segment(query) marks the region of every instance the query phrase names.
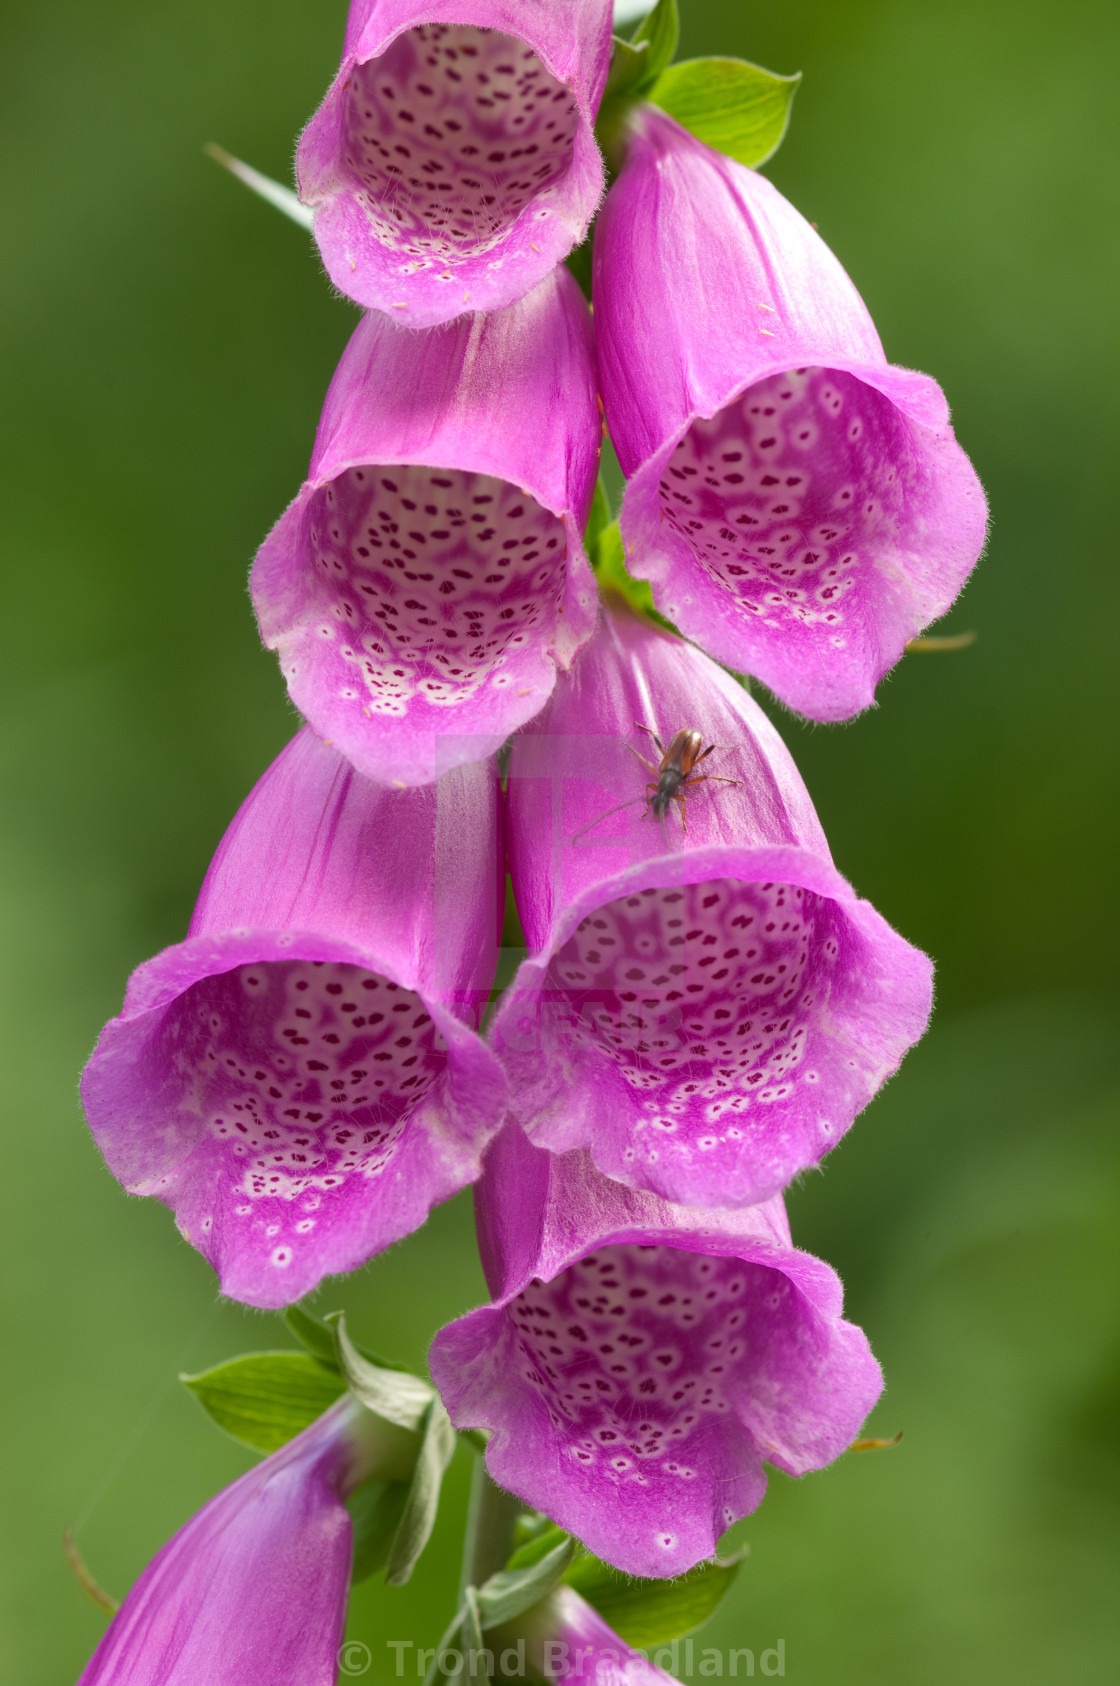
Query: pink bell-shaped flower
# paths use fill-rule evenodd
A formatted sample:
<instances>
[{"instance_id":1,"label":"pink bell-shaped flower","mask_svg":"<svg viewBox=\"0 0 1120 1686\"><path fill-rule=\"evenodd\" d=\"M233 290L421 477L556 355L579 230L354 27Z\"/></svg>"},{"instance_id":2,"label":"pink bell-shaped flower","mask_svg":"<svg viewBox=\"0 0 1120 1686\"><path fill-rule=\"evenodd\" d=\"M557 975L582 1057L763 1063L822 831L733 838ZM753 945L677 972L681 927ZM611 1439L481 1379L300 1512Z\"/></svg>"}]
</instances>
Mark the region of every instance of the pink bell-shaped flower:
<instances>
[{"instance_id":1,"label":"pink bell-shaped flower","mask_svg":"<svg viewBox=\"0 0 1120 1686\"><path fill-rule=\"evenodd\" d=\"M130 979L123 1012L103 1030L81 1086L88 1122L111 1170L131 1193L155 1196L174 1210L179 1228L217 1270L224 1294L262 1308L285 1306L312 1290L324 1275L350 1270L424 1223L430 1209L478 1176L482 1151L503 1111L505 1091L501 1069L477 1032L496 968L502 852L497 772L493 762L463 766L420 790L389 792L364 778L305 727L273 763L236 815L211 864L186 940L141 965Z\"/></svg>"},{"instance_id":2,"label":"pink bell-shaped flower","mask_svg":"<svg viewBox=\"0 0 1120 1686\"><path fill-rule=\"evenodd\" d=\"M476 1198L481 1256L494 1301L440 1330L429 1353L432 1375L456 1427L491 1430L485 1461L494 1481L577 1536L596 1554L629 1574L668 1578L713 1555L722 1531L760 1504L766 1489L765 1461L795 1476L822 1467L848 1447L881 1391L881 1374L862 1331L841 1318L842 1286L830 1267L792 1247L782 1198L733 1213L685 1208L624 1187L598 1173L587 1153L541 1153L512 1125L491 1146Z\"/></svg>"},{"instance_id":3,"label":"pink bell-shaped flower","mask_svg":"<svg viewBox=\"0 0 1120 1686\"><path fill-rule=\"evenodd\" d=\"M764 177L709 149L658 108L644 106L633 120L627 159L598 220L594 251L595 322L607 425L628 481L621 521L629 570L652 582L660 611L722 663L760 678L788 707L820 721L843 720L873 703L875 685L902 655L906 642L949 608L983 548L987 508L977 476L954 438L942 390L928 377L889 365L865 306L841 266L812 228Z\"/></svg>"},{"instance_id":4,"label":"pink bell-shaped flower","mask_svg":"<svg viewBox=\"0 0 1120 1686\"><path fill-rule=\"evenodd\" d=\"M392 1475L382 1448L371 1445L371 1431L384 1440L385 1428L348 1397L208 1502L158 1553L131 1589L80 1679L79 1686L282 1686L334 1686L346 1612L352 1554L352 1523L343 1500L374 1469Z\"/></svg>"},{"instance_id":5,"label":"pink bell-shaped flower","mask_svg":"<svg viewBox=\"0 0 1120 1686\"><path fill-rule=\"evenodd\" d=\"M301 139L296 159L300 196L315 212L314 232L330 278L343 294L410 327L433 327L465 312L502 308L529 292L582 239L603 191L603 169L593 127L610 62L611 0L447 0L421 7L412 0L352 0L340 70Z\"/></svg>"},{"instance_id":6,"label":"pink bell-shaped flower","mask_svg":"<svg viewBox=\"0 0 1120 1686\"><path fill-rule=\"evenodd\" d=\"M604 611L599 630L544 711L513 739L508 781L509 866L529 952L497 1010L491 1039L508 1072L515 1113L536 1144L558 1152L585 1147L604 1174L673 1201L706 1206L746 1206L767 1199L833 1147L925 1029L931 1006L931 962L893 930L838 872L808 794L779 735L745 690L703 653L623 608ZM684 728L712 751L698 761L660 822L646 807L659 779L655 731L665 746Z\"/></svg>"},{"instance_id":7,"label":"pink bell-shaped flower","mask_svg":"<svg viewBox=\"0 0 1120 1686\"><path fill-rule=\"evenodd\" d=\"M250 585L263 639L277 654L293 700L303 715L368 778L395 785L422 784L450 765L493 752L538 709L595 624L597 595L581 541L596 478L601 436L590 312L571 275L563 267L509 309L417 334L373 313L361 320L340 362L325 402L306 483L259 550Z\"/></svg>"}]
</instances>

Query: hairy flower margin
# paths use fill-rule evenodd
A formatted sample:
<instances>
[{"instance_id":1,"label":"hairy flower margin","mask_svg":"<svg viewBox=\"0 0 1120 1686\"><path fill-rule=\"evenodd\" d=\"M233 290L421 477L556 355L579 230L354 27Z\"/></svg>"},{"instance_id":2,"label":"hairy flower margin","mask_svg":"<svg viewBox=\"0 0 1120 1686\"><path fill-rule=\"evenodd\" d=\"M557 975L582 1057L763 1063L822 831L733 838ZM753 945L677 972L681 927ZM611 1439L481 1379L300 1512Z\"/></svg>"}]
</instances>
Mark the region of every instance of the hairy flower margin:
<instances>
[{"instance_id":1,"label":"hairy flower margin","mask_svg":"<svg viewBox=\"0 0 1120 1686\"><path fill-rule=\"evenodd\" d=\"M713 1555L723 1530L761 1504L766 1488L764 1460L794 1476L823 1467L848 1447L881 1391L882 1377L862 1332L841 1318L842 1286L830 1267L793 1248L781 1197L733 1214L672 1205L601 1176L586 1153L553 1154L534 1148L514 1125L494 1140L476 1194L480 1249L492 1301L439 1331L430 1350L431 1373L455 1426L491 1430L485 1461L493 1479L628 1574L674 1577Z\"/></svg>"}]
</instances>

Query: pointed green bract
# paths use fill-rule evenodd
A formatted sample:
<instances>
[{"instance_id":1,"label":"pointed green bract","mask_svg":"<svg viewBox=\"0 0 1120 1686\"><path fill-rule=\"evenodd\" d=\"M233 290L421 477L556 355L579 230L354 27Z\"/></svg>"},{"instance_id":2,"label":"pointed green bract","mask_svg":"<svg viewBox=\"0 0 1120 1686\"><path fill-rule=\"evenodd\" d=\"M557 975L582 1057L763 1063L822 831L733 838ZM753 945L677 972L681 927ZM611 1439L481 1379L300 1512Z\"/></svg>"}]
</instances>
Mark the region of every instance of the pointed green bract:
<instances>
[{"instance_id":1,"label":"pointed green bract","mask_svg":"<svg viewBox=\"0 0 1120 1686\"><path fill-rule=\"evenodd\" d=\"M788 126L793 97L801 81L800 72L787 78L737 58L714 57L686 61L666 67L647 91L647 97L707 145L745 165L756 167L767 161L781 144Z\"/></svg>"},{"instance_id":2,"label":"pointed green bract","mask_svg":"<svg viewBox=\"0 0 1120 1686\"><path fill-rule=\"evenodd\" d=\"M214 143L209 143L204 149L207 154L256 194L297 224L307 230L313 228L314 213L302 204L293 190L263 174Z\"/></svg>"},{"instance_id":3,"label":"pointed green bract","mask_svg":"<svg viewBox=\"0 0 1120 1686\"><path fill-rule=\"evenodd\" d=\"M430 1536L437 1512L442 1478L455 1449L456 1434L440 1400L433 1396L425 1416L420 1450L399 1525L388 1554L384 1579L391 1585L402 1585L407 1581Z\"/></svg>"},{"instance_id":4,"label":"pointed green bract","mask_svg":"<svg viewBox=\"0 0 1120 1686\"><path fill-rule=\"evenodd\" d=\"M268 1453L278 1450L324 1413L346 1389L338 1370L308 1353L278 1351L243 1355L197 1375L183 1375L179 1377L217 1424L230 1435L253 1448Z\"/></svg>"},{"instance_id":5,"label":"pointed green bract","mask_svg":"<svg viewBox=\"0 0 1120 1686\"><path fill-rule=\"evenodd\" d=\"M388 1369L367 1359L348 1338L343 1313L333 1313L330 1318L335 1332L337 1363L350 1390L363 1406L384 1420L412 1433L420 1433L433 1397L431 1385L405 1371Z\"/></svg>"},{"instance_id":6,"label":"pointed green bract","mask_svg":"<svg viewBox=\"0 0 1120 1686\"><path fill-rule=\"evenodd\" d=\"M483 1629L488 1629L512 1620L545 1598L561 1581L572 1562L577 1546L572 1538L561 1533L559 1542L538 1560L529 1565L501 1571L489 1578L477 1594L480 1623Z\"/></svg>"},{"instance_id":7,"label":"pointed green bract","mask_svg":"<svg viewBox=\"0 0 1120 1686\"><path fill-rule=\"evenodd\" d=\"M651 79L662 71L672 60L679 42L680 24L677 0L658 0L652 11L643 19L632 38L633 46L648 42L648 52L645 68L645 76Z\"/></svg>"}]
</instances>

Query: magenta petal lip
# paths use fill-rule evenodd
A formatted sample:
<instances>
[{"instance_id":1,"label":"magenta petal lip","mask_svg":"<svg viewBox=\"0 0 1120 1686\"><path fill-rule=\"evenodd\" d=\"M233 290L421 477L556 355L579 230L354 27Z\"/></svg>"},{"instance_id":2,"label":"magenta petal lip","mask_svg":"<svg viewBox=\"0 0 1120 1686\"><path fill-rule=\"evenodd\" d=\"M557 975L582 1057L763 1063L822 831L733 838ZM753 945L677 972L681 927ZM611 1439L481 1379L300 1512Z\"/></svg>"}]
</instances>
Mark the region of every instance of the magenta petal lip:
<instances>
[{"instance_id":1,"label":"magenta petal lip","mask_svg":"<svg viewBox=\"0 0 1120 1686\"><path fill-rule=\"evenodd\" d=\"M152 1686L156 1681L197 1686L334 1686L345 1618L352 1554L352 1523L343 1501L352 1484L353 1424L359 1408L346 1398L297 1437L216 1495L162 1548L133 1585L81 1677L80 1686Z\"/></svg>"},{"instance_id":2,"label":"magenta petal lip","mask_svg":"<svg viewBox=\"0 0 1120 1686\"><path fill-rule=\"evenodd\" d=\"M353 0L342 63L322 105L301 137L296 160L301 199L316 210L314 231L327 272L340 291L364 307L384 311L411 328L434 327L465 312L501 309L530 291L583 237L603 191L603 169L593 126L609 65L611 20L610 0L446 0L427 8L408 0Z\"/></svg>"},{"instance_id":3,"label":"magenta petal lip","mask_svg":"<svg viewBox=\"0 0 1120 1686\"><path fill-rule=\"evenodd\" d=\"M842 720L873 704L876 684L902 655L906 642L949 608L981 552L987 523L984 491L952 432L945 397L929 377L889 365L862 300L830 250L768 180L707 148L662 112L646 106L635 122L628 157L597 224L594 258L595 318L607 425L628 481L621 519L629 569L652 583L659 610L718 660L760 678L787 706L820 721Z\"/></svg>"},{"instance_id":4,"label":"magenta petal lip","mask_svg":"<svg viewBox=\"0 0 1120 1686\"><path fill-rule=\"evenodd\" d=\"M508 780L510 866L530 953L498 1007L491 1038L508 1074L515 1113L535 1143L559 1153L583 1146L604 1174L672 1201L704 1206L746 1206L770 1197L832 1148L924 1030L931 1006L931 966L837 872L797 770L773 728L740 686L699 651L628 614L608 613L572 676L561 682L548 708L514 740ZM662 827L642 810L647 771L635 760L645 723L658 729L664 742L685 726L721 747L702 766L737 782L692 788L685 833L675 806Z\"/></svg>"},{"instance_id":5,"label":"magenta petal lip","mask_svg":"<svg viewBox=\"0 0 1120 1686\"><path fill-rule=\"evenodd\" d=\"M473 1180L506 1101L499 1063L476 1033L495 968L501 840L496 768L485 763L457 770L421 790L389 793L366 781L305 727L270 768L237 815L215 857L186 940L140 966L130 981L123 1011L103 1032L82 1080L83 1101L92 1131L112 1171L131 1193L154 1196L173 1209L180 1229L217 1270L225 1294L264 1309L286 1305L313 1289L323 1276L350 1270L424 1223L430 1208Z\"/></svg>"},{"instance_id":6,"label":"magenta petal lip","mask_svg":"<svg viewBox=\"0 0 1120 1686\"><path fill-rule=\"evenodd\" d=\"M509 309L416 334L372 313L361 320L340 362L325 403L306 483L259 550L250 586L263 640L278 656L292 699L305 718L367 777L390 785L420 785L452 766L491 754L538 709L595 625L597 594L581 540L596 478L601 436L590 311L569 272L561 268Z\"/></svg>"},{"instance_id":7,"label":"magenta petal lip","mask_svg":"<svg viewBox=\"0 0 1120 1686\"><path fill-rule=\"evenodd\" d=\"M492 1145L476 1198L483 1261L495 1300L439 1331L429 1352L432 1375L456 1426L491 1430L485 1459L495 1481L575 1534L595 1553L631 1575L678 1575L713 1554L723 1530L758 1506L766 1490L765 1461L795 1476L826 1465L850 1444L882 1388L880 1371L860 1330L842 1319L842 1285L828 1266L792 1248L782 1198L732 1213L682 1208L601 1177L586 1153L542 1154L513 1126Z\"/></svg>"}]
</instances>

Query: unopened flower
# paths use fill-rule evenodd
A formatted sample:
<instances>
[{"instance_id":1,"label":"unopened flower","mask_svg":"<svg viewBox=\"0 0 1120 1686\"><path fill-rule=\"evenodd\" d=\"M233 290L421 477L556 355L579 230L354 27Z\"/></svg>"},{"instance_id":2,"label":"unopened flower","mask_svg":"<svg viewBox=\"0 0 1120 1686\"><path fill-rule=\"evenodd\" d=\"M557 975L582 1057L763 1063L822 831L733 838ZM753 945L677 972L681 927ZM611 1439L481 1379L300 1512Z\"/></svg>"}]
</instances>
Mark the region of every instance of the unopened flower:
<instances>
[{"instance_id":1,"label":"unopened flower","mask_svg":"<svg viewBox=\"0 0 1120 1686\"><path fill-rule=\"evenodd\" d=\"M775 729L739 684L696 649L625 610L604 612L599 630L544 712L514 739L507 782L510 869L529 952L497 1012L492 1039L510 1077L515 1113L536 1143L558 1152L586 1146L604 1174L672 1200L707 1206L752 1204L775 1193L833 1147L925 1028L931 1005L931 962L901 938L836 870L806 789ZM686 727L711 747L660 823L645 807L656 777L637 757L661 761L650 730L665 744Z\"/></svg>"},{"instance_id":2,"label":"unopened flower","mask_svg":"<svg viewBox=\"0 0 1120 1686\"><path fill-rule=\"evenodd\" d=\"M788 706L817 720L841 720L872 704L876 683L902 655L906 641L947 610L982 550L987 508L977 477L954 438L942 390L929 377L888 365L868 311L840 265L811 227L765 178L704 146L664 113L647 105L634 120L626 163L598 218L594 253L596 330L607 423L628 483L621 519L629 568L653 584L659 609L719 660L758 677Z\"/></svg>"},{"instance_id":3,"label":"unopened flower","mask_svg":"<svg viewBox=\"0 0 1120 1686\"><path fill-rule=\"evenodd\" d=\"M105 1028L82 1081L86 1116L110 1168L131 1193L155 1196L173 1209L180 1229L219 1272L223 1293L256 1306L277 1307L299 1299L326 1274L350 1270L423 1223L429 1210L477 1176L482 1149L503 1106L504 1084L496 1060L476 1032L496 965L501 844L496 767L484 762L454 770L421 790L389 792L369 782L305 727L273 763L234 819L211 865L186 940L141 965L130 980L122 1014Z\"/></svg>"},{"instance_id":4,"label":"unopened flower","mask_svg":"<svg viewBox=\"0 0 1120 1686\"><path fill-rule=\"evenodd\" d=\"M379 1422L350 1399L344 1399L298 1436L211 1499L159 1552L133 1586L82 1675L78 1686L248 1686L334 1686L345 1619L352 1554L352 1524L343 1500L370 1474L407 1480L419 1438Z\"/></svg>"},{"instance_id":5,"label":"unopened flower","mask_svg":"<svg viewBox=\"0 0 1120 1686\"><path fill-rule=\"evenodd\" d=\"M841 1319L841 1282L825 1264L793 1249L781 1197L735 1213L682 1208L600 1176L586 1153L552 1154L535 1149L516 1127L508 1127L491 1146L476 1198L482 1259L494 1301L439 1331L430 1350L431 1371L455 1426L493 1430L485 1456L492 1479L581 1539L591 1551L626 1572L644 1576L675 1576L713 1554L721 1532L760 1504L766 1488L765 1461L795 1476L824 1466L848 1446L881 1390L881 1375L861 1330Z\"/></svg>"},{"instance_id":6,"label":"unopened flower","mask_svg":"<svg viewBox=\"0 0 1120 1686\"><path fill-rule=\"evenodd\" d=\"M578 1679L586 1686L677 1686L671 1676L619 1637L592 1606L571 1587L560 1583L547 1598L508 1626L510 1636L525 1634L529 1676L558 1685Z\"/></svg>"},{"instance_id":7,"label":"unopened flower","mask_svg":"<svg viewBox=\"0 0 1120 1686\"><path fill-rule=\"evenodd\" d=\"M342 358L325 402L307 482L259 551L251 581L263 641L277 652L293 700L306 718L370 779L412 785L432 779L439 767L490 753L537 710L594 625L597 599L581 539L596 477L600 438L590 312L571 275L563 267L509 309L416 334L372 313L361 321Z\"/></svg>"},{"instance_id":8,"label":"unopened flower","mask_svg":"<svg viewBox=\"0 0 1120 1686\"><path fill-rule=\"evenodd\" d=\"M469 310L494 310L522 297L582 239L603 190L602 162L594 137L594 122L610 62L610 0L448 0L424 7L411 0L352 0L340 70L299 144L297 170L302 201L316 209L314 231L329 277L342 292L364 306L388 312L411 327L435 326Z\"/></svg>"}]
</instances>

